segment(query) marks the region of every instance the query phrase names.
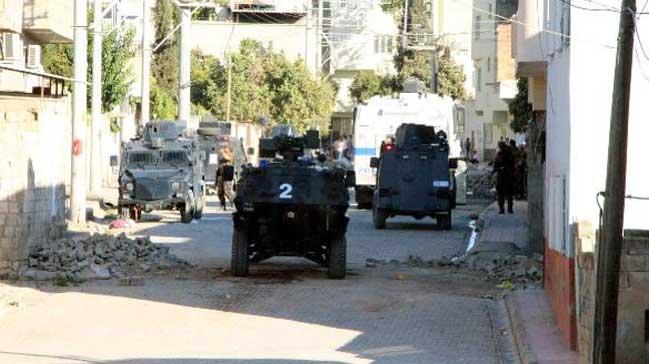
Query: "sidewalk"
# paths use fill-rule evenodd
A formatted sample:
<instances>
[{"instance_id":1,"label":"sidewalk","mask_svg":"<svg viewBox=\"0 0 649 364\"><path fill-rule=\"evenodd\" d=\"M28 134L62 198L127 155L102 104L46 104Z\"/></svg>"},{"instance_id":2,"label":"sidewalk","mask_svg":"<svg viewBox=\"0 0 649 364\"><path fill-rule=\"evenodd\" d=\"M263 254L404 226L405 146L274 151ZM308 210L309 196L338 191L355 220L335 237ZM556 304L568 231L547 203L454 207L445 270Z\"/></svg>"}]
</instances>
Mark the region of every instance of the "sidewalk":
<instances>
[{"instance_id":1,"label":"sidewalk","mask_svg":"<svg viewBox=\"0 0 649 364\"><path fill-rule=\"evenodd\" d=\"M547 296L543 289L512 291L504 298L520 359L523 364L576 364L578 356L576 352L570 351L568 347L563 341L555 322ZM527 201L515 201L514 208L514 214L498 214L498 205L494 203L481 214L480 218L483 222L483 228L476 248L482 244L487 245L491 243L513 243L525 252L529 252L528 224L527 219Z\"/></svg>"}]
</instances>

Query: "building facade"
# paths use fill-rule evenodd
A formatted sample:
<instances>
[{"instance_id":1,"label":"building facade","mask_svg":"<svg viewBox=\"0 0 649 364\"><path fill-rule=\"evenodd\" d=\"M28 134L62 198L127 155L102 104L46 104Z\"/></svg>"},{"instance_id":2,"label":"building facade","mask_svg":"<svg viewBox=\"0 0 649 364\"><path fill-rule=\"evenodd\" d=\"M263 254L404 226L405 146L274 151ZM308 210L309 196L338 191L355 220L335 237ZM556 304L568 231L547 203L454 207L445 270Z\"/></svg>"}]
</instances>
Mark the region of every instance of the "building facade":
<instances>
[{"instance_id":1,"label":"building facade","mask_svg":"<svg viewBox=\"0 0 649 364\"><path fill-rule=\"evenodd\" d=\"M473 78L474 82L474 96L466 104L466 122L464 139L469 138L473 149L477 151L480 160L491 160L495 157L498 142L516 137L510 128L511 115L509 114L508 103L515 95L514 61L512 57L511 44L512 24L498 15L496 0L474 0L471 55L474 66Z\"/></svg>"},{"instance_id":2,"label":"building facade","mask_svg":"<svg viewBox=\"0 0 649 364\"><path fill-rule=\"evenodd\" d=\"M72 43L72 1L56 2L44 0L1 0L0 7L0 148L3 152L0 156L0 278L14 277L27 258L29 248L46 240L60 236L66 225L66 191L70 178L71 110L70 98L66 96L65 87L69 80L43 72L40 60L41 46L48 43Z\"/></svg>"},{"instance_id":3,"label":"building facade","mask_svg":"<svg viewBox=\"0 0 649 364\"><path fill-rule=\"evenodd\" d=\"M383 11L380 0L329 0L323 2L322 30L323 34L323 55L322 64L324 73L328 74L338 87L335 109L332 118L332 129L342 134L351 135L353 114L355 104L350 95L350 87L356 75L362 71L372 71L380 75L395 74L394 59L397 48L399 29L392 15Z\"/></svg>"},{"instance_id":4,"label":"building facade","mask_svg":"<svg viewBox=\"0 0 649 364\"><path fill-rule=\"evenodd\" d=\"M522 23L516 27L514 40L518 75L529 79L528 93L535 117L531 125L545 136L542 170L543 190L543 224L542 237L545 248L545 263L544 286L550 299L560 329L571 348L576 349L581 340L590 341L589 333L577 330L577 319L586 307L578 299L584 287L580 287L581 255L595 252L596 239L590 239L588 244L583 244L585 235L596 235L588 232L582 234L579 226L588 225L599 231L600 205L604 202L598 195L605 187L617 38L620 14L615 7L587 2L579 5L583 9L548 0L540 2L526 0L521 1L516 20ZM643 141L649 127L644 120L648 111L643 98L649 91L649 58L642 53L642 41L649 36L649 28L638 20L632 80L627 161L626 194L634 196L648 196L649 189ZM648 230L649 224L645 215L648 207L645 201L631 198L626 201L624 228L636 230ZM647 293L639 291L634 293L634 284L621 284L621 297ZM626 314L622 314L629 322L619 321L619 329L623 330L634 320L644 323L645 316L630 318ZM629 362L629 350L618 350L618 355L625 352L627 357L620 357L620 362ZM588 9L603 9L608 11L594 11ZM645 301L637 301L641 305L646 305Z\"/></svg>"}]
</instances>

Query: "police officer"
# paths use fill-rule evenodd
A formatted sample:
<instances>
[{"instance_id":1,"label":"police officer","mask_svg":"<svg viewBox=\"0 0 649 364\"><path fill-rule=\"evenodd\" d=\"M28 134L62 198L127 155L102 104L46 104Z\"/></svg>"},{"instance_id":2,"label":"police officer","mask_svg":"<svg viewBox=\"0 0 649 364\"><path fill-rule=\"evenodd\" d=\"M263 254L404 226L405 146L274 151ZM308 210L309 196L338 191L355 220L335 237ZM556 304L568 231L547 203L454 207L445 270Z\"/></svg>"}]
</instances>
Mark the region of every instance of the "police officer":
<instances>
[{"instance_id":1,"label":"police officer","mask_svg":"<svg viewBox=\"0 0 649 364\"><path fill-rule=\"evenodd\" d=\"M219 166L217 170L217 193L221 206L224 211L227 210L226 203L226 199L231 202L233 201L233 184L232 179L227 176L228 173L232 173L233 162L232 149L228 146L220 149L219 154Z\"/></svg>"},{"instance_id":2,"label":"police officer","mask_svg":"<svg viewBox=\"0 0 649 364\"><path fill-rule=\"evenodd\" d=\"M498 151L494 163L494 173L497 173L496 190L498 196L499 214L505 214L505 199L507 202L509 214L513 213L514 167L514 158L513 153L510 148L505 142L501 141L498 145Z\"/></svg>"}]
</instances>

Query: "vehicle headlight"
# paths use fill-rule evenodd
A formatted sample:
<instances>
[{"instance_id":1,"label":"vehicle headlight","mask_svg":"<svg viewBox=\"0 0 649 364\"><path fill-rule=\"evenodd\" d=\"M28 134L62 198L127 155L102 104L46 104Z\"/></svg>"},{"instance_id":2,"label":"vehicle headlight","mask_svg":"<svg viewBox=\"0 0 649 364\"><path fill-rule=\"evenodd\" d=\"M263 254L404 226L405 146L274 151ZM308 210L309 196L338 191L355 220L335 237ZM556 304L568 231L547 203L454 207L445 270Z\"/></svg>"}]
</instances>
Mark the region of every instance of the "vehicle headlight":
<instances>
[{"instance_id":1,"label":"vehicle headlight","mask_svg":"<svg viewBox=\"0 0 649 364\"><path fill-rule=\"evenodd\" d=\"M126 187L127 191L132 192L134 189L134 184L130 182L126 184Z\"/></svg>"},{"instance_id":2,"label":"vehicle headlight","mask_svg":"<svg viewBox=\"0 0 649 364\"><path fill-rule=\"evenodd\" d=\"M177 181L173 182L171 182L171 188L172 192L177 192L179 191L181 187L181 183Z\"/></svg>"}]
</instances>

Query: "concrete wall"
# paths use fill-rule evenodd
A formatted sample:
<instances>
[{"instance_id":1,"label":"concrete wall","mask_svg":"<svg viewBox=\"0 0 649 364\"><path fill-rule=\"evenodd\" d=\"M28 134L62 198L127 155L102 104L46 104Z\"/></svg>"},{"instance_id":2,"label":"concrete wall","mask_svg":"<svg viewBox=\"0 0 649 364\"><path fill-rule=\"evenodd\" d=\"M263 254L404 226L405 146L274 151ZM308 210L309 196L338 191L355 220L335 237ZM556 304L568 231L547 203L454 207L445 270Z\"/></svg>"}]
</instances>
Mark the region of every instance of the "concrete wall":
<instances>
[{"instance_id":1,"label":"concrete wall","mask_svg":"<svg viewBox=\"0 0 649 364\"><path fill-rule=\"evenodd\" d=\"M23 260L27 258L29 248L47 239L58 237L65 227L66 205L66 185L69 180L71 124L70 99L42 99L31 97L0 96L0 148L3 152L0 156L0 276L5 276Z\"/></svg>"},{"instance_id":2,"label":"concrete wall","mask_svg":"<svg viewBox=\"0 0 649 364\"><path fill-rule=\"evenodd\" d=\"M20 33L22 29L22 20L23 4L23 0L0 0L0 32L8 31L9 32Z\"/></svg>"},{"instance_id":3,"label":"concrete wall","mask_svg":"<svg viewBox=\"0 0 649 364\"><path fill-rule=\"evenodd\" d=\"M616 352L616 362L628 364L643 364L649 362L649 354L646 347L646 331L649 306L649 297L647 293L649 289L649 231L626 230L621 259ZM594 229L592 227L579 230L578 242L584 249L578 256L578 281L579 292L578 296L579 310L579 341L580 363L586 364L591 362L591 354L593 342L592 328L594 313L596 277L595 278L596 259L591 247L595 244Z\"/></svg>"},{"instance_id":4,"label":"concrete wall","mask_svg":"<svg viewBox=\"0 0 649 364\"><path fill-rule=\"evenodd\" d=\"M23 31L38 39L40 43L70 43L73 37L73 17L74 1L30 0L23 0L24 4L23 19Z\"/></svg>"},{"instance_id":5,"label":"concrete wall","mask_svg":"<svg viewBox=\"0 0 649 364\"><path fill-rule=\"evenodd\" d=\"M192 21L192 49L198 48L204 53L224 60L228 46L232 52L238 50L241 40L251 38L261 42L263 46L271 48L275 51L284 53L289 60L305 59L305 51L308 50L309 54L307 58L309 71L315 72L316 30L315 26L307 33L304 21L301 20L295 23L280 24L268 23L238 23L211 21ZM305 37L308 33L309 44L307 48Z\"/></svg>"}]
</instances>

